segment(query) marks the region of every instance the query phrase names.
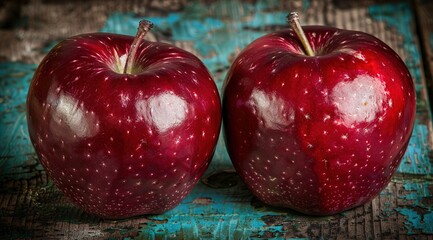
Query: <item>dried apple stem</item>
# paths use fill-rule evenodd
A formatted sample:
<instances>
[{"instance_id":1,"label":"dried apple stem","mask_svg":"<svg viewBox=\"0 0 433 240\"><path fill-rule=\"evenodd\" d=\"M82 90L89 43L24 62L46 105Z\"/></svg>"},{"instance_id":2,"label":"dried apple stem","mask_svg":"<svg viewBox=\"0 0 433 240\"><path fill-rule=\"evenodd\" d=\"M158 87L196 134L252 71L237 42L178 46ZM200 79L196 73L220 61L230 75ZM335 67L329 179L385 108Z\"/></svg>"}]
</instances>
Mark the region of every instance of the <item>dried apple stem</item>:
<instances>
[{"instance_id":1,"label":"dried apple stem","mask_svg":"<svg viewBox=\"0 0 433 240\"><path fill-rule=\"evenodd\" d=\"M146 20L142 20L139 22L139 26L137 32L137 33L131 45L131 47L127 56L127 57L123 73L127 74L131 74L132 72L133 65L135 60L135 56L138 49L139 43L143 40L145 36L150 30L153 26L153 22Z\"/></svg>"},{"instance_id":2,"label":"dried apple stem","mask_svg":"<svg viewBox=\"0 0 433 240\"><path fill-rule=\"evenodd\" d=\"M313 56L315 55L308 40L307 39L303 30L300 23L298 13L296 12L292 12L287 16L287 20L299 38L304 48L307 55L309 56Z\"/></svg>"}]
</instances>

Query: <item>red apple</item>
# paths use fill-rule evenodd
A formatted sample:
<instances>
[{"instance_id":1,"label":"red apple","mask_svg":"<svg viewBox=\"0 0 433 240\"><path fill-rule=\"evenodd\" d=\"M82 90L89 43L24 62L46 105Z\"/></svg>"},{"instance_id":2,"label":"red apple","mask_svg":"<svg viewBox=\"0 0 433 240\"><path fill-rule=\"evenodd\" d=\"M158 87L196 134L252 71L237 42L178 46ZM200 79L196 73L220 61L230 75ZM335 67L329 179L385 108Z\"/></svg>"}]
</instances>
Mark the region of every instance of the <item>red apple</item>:
<instances>
[{"instance_id":1,"label":"red apple","mask_svg":"<svg viewBox=\"0 0 433 240\"><path fill-rule=\"evenodd\" d=\"M235 168L253 194L268 205L287 207L307 214L320 215L334 214L360 205L372 199L387 185L400 162L408 145L414 123L416 101L413 83L409 71L398 55L382 41L366 33L323 26L306 26L305 31L306 41L302 40L302 30L299 35L290 29L273 32L254 41L242 51L231 66L224 85L223 96L223 117L226 146ZM309 48L308 41L311 45L310 55L303 52Z\"/></svg>"},{"instance_id":2,"label":"red apple","mask_svg":"<svg viewBox=\"0 0 433 240\"><path fill-rule=\"evenodd\" d=\"M143 214L158 214L174 207L188 194L207 168L217 142L221 121L221 109L219 95L215 84L208 71L199 59L189 52L168 44L141 40L151 26L149 22L141 22L137 37L128 36L105 33L84 34L66 39L53 48L40 64L31 83L27 101L27 117L30 137L40 161L58 188L75 203L86 211L107 218L122 218Z\"/></svg>"}]
</instances>

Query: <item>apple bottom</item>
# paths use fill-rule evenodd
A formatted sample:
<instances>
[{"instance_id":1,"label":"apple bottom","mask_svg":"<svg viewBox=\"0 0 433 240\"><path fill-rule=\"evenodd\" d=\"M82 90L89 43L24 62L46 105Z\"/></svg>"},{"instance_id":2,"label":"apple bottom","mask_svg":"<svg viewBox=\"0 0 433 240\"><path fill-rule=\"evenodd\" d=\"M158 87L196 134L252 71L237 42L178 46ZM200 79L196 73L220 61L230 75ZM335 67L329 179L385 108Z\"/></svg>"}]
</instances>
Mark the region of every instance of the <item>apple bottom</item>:
<instances>
[{"instance_id":1,"label":"apple bottom","mask_svg":"<svg viewBox=\"0 0 433 240\"><path fill-rule=\"evenodd\" d=\"M107 219L117 220L141 215L154 214L161 214L177 206L190 192L208 167L208 161L193 175L188 176L172 174L171 176L167 176L162 182L155 179L140 179L129 177L121 177L122 173L119 171L120 178L113 177L118 181L112 184L108 181L93 181L90 183L82 178L78 183L70 181L69 177L64 175L64 169L56 169L56 167L50 166L48 174L60 191L73 203L88 213ZM46 156L39 156L44 167L47 165Z\"/></svg>"},{"instance_id":2,"label":"apple bottom","mask_svg":"<svg viewBox=\"0 0 433 240\"><path fill-rule=\"evenodd\" d=\"M251 192L261 201L268 205L278 207L289 208L304 214L322 216L337 214L364 204L370 201L375 197L387 186L398 166L408 146L408 141L392 160L390 165L386 166L378 166L366 171L360 170L355 172L347 169L357 169L358 164L353 162L340 165L334 164L338 161L329 161L327 168L327 172L323 171L323 162L312 159L300 152L296 153L299 159L295 162L290 159L268 162L265 155L254 154L254 158L247 158L251 161L234 161L235 168ZM286 166L288 161L292 168Z\"/></svg>"}]
</instances>

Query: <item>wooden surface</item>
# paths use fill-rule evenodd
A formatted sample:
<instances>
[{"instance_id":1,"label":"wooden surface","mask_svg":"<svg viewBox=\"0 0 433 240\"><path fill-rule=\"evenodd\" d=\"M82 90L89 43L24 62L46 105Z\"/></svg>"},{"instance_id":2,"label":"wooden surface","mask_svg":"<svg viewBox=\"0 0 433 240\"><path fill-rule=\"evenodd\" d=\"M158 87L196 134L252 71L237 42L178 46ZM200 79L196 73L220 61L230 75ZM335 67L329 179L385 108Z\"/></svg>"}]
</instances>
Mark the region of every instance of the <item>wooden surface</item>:
<instances>
[{"instance_id":1,"label":"wooden surface","mask_svg":"<svg viewBox=\"0 0 433 240\"><path fill-rule=\"evenodd\" d=\"M333 1L329 0L279 1L187 1L183 0L161 1L128 1L121 3L114 1L74 1L67 3L51 0L6 1L0 2L0 206L0 239L258 239L285 239L433 239L433 210L432 123L428 92L432 90L433 52L433 4L428 0L375 2L371 1ZM415 81L417 93L417 119L410 145L396 175L386 189L371 202L357 208L330 217L311 217L285 209L277 209L264 205L252 196L234 172L221 138L211 165L202 180L178 207L161 215L144 216L120 221L107 221L85 213L70 203L47 177L37 159L28 137L25 115L25 100L29 83L37 65L50 48L61 39L84 32L106 31L134 35L139 18L146 17L158 25L147 38L172 43L194 53L204 61L220 87L230 63L239 51L254 39L268 32L286 27L285 17L288 11L297 11L302 13L301 19L304 24L322 24L363 31L373 34L389 44L404 59Z\"/></svg>"}]
</instances>

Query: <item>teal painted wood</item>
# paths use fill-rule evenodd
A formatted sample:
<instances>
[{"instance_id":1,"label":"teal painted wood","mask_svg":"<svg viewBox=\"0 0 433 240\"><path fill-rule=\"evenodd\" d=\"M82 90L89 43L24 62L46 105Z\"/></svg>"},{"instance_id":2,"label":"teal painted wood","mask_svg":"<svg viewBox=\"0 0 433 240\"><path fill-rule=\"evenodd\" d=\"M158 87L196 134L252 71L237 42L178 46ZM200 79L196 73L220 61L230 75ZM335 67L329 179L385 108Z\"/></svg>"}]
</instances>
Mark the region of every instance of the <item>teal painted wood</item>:
<instances>
[{"instance_id":1,"label":"teal painted wood","mask_svg":"<svg viewBox=\"0 0 433 240\"><path fill-rule=\"evenodd\" d=\"M173 238L196 239L200 238L217 239L268 238L283 238L288 229L302 228L304 222L319 223L322 228L328 222L335 224L351 220L353 210L339 215L321 218L309 217L284 209L279 209L265 206L256 200L232 172L221 170L233 169L221 136L211 165L206 173L204 178L178 207L161 215L149 216L141 223L139 228L130 228L128 220L122 221L106 229L98 229L103 233L116 233L125 236L134 231L136 238L151 239L169 239ZM280 10L279 1L269 1L259 0L255 3L245 3L238 1L220 1L207 4L197 3L187 5L182 11L148 17L156 26L152 32L158 39L177 43L189 43L211 72L220 90L231 61L240 50L253 40L275 29L286 27L285 17L288 11ZM397 214L404 216L404 227L408 234L433 234L432 183L432 161L429 156L430 149L429 140L431 136L429 104L422 95L426 88L422 81L420 51L413 36L413 12L409 3L383 4L369 6L367 10L370 17L376 21L383 22L387 27L401 36L401 50L408 56L405 60L415 80L418 98L418 117L409 147L393 181L395 185L401 184L404 190L397 198L405 204L395 210L385 203L377 214L384 219L392 218ZM25 117L25 101L28 85L35 69L36 65L13 62L2 62L0 66L0 153L0 183L13 179L28 179L36 176L42 169L36 158L28 138ZM101 31L134 35L138 22L142 17L132 13L114 12L108 18ZM34 214L48 209L36 209L30 210L18 207L12 211L0 208L0 215L19 217L26 214ZM57 221L73 224L85 224L76 216L57 216ZM27 232L20 230L10 230L12 236L19 237L34 236L32 231ZM383 199L391 198L390 194L391 190L387 188L380 194ZM303 1L305 11L312 6L311 1ZM67 204L65 212L70 212L73 206ZM58 194L53 185L45 186ZM56 203L48 201L42 204L49 206ZM91 219L90 224L97 224L98 219Z\"/></svg>"},{"instance_id":2,"label":"teal painted wood","mask_svg":"<svg viewBox=\"0 0 433 240\"><path fill-rule=\"evenodd\" d=\"M4 62L0 64L0 117L0 179L7 177L30 177L35 175L36 171L42 169L35 157L33 149L28 136L27 125L25 114L25 102L29 84L35 70L37 66L33 65L10 62Z\"/></svg>"}]
</instances>

